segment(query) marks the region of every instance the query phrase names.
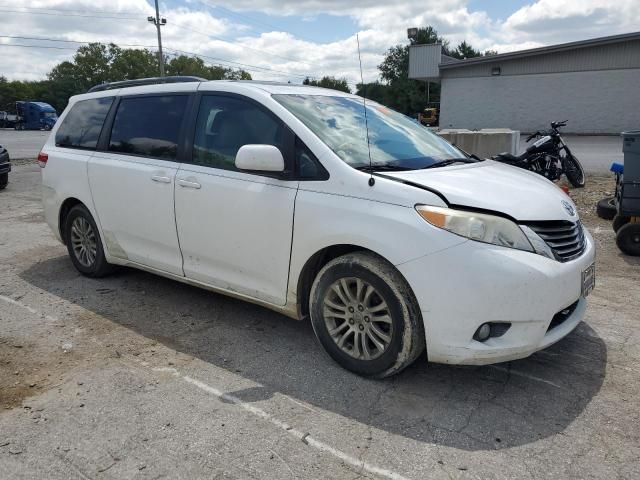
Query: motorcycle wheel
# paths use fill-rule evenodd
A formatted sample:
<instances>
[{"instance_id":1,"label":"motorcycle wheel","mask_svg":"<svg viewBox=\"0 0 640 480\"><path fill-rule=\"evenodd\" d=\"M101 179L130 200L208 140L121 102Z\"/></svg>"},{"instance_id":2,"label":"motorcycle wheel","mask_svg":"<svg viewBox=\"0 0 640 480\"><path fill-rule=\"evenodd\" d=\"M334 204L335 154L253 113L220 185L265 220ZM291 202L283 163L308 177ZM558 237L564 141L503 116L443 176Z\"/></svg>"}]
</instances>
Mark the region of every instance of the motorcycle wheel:
<instances>
[{"instance_id":1,"label":"motorcycle wheel","mask_svg":"<svg viewBox=\"0 0 640 480\"><path fill-rule=\"evenodd\" d=\"M579 161L574 155L571 154L566 157L564 161L565 165L565 174L567 178L572 185L577 188L581 188L585 186L585 176L584 171Z\"/></svg>"}]
</instances>

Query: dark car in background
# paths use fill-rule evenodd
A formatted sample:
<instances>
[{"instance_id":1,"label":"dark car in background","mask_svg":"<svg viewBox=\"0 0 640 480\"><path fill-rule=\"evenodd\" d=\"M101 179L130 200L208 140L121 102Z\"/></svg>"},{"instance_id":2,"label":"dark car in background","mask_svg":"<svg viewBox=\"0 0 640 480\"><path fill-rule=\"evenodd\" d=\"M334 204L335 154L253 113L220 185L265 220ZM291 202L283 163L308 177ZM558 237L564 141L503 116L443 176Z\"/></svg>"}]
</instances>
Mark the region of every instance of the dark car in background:
<instances>
[{"instance_id":1,"label":"dark car in background","mask_svg":"<svg viewBox=\"0 0 640 480\"><path fill-rule=\"evenodd\" d=\"M11 170L10 160L8 151L0 144L0 190L4 189L8 183L8 175Z\"/></svg>"}]
</instances>

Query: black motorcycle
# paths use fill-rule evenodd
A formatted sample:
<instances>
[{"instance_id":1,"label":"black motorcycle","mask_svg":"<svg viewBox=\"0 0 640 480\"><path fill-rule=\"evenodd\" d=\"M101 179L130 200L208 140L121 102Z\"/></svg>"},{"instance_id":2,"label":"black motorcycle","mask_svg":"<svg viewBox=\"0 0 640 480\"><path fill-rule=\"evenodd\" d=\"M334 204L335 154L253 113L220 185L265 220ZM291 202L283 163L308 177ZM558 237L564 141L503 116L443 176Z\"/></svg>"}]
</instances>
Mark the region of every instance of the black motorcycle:
<instances>
[{"instance_id":1,"label":"black motorcycle","mask_svg":"<svg viewBox=\"0 0 640 480\"><path fill-rule=\"evenodd\" d=\"M559 128L566 126L567 120L560 122L552 122L550 131L538 131L532 134L526 139L527 144L530 140L538 139L521 154L517 156L507 153L503 153L493 157L493 160L512 165L538 173L552 181L557 181L564 173L573 187L584 187L585 183L584 171L579 161L571 152L560 136Z\"/></svg>"}]
</instances>

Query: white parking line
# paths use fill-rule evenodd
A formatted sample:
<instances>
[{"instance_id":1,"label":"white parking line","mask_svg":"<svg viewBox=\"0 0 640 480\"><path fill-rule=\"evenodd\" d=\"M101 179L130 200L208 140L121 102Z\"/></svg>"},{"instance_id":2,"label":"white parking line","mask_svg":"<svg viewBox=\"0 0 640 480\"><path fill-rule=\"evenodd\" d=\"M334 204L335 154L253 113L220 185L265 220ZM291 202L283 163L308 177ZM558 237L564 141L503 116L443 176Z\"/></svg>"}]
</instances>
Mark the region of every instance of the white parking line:
<instances>
[{"instance_id":1,"label":"white parking line","mask_svg":"<svg viewBox=\"0 0 640 480\"><path fill-rule=\"evenodd\" d=\"M56 323L60 321L58 319L49 315L44 314L41 312L23 303L6 296L0 294L0 299L6 303L19 307L26 310L31 313L36 315L40 315L48 321Z\"/></svg>"},{"instance_id":2,"label":"white parking line","mask_svg":"<svg viewBox=\"0 0 640 480\"><path fill-rule=\"evenodd\" d=\"M245 410L253 415L263 419L283 430L295 438L316 449L322 451L331 455L354 467L371 474L394 480L408 480L407 478L395 472L368 463L360 460L319 440L316 439L309 434L294 428L285 422L277 418L261 409L219 389L188 376L180 374L176 369L169 367L159 367L152 370L159 372L167 372L226 402L231 403Z\"/></svg>"},{"instance_id":3,"label":"white parking line","mask_svg":"<svg viewBox=\"0 0 640 480\"><path fill-rule=\"evenodd\" d=\"M313 437L308 433L304 433L261 409L250 404L234 396L186 375L180 374L176 369L168 367L159 367L152 370L159 372L168 372L195 386L200 389L219 398L242 408L251 414L267 421L309 446L329 454L362 471L385 478L393 480L410 480L400 474L362 461ZM56 318L45 314L30 306L6 296L0 294L0 299L4 302L21 308L35 315L40 315L50 321L57 322ZM147 366L146 362L142 362L143 366Z\"/></svg>"}]
</instances>

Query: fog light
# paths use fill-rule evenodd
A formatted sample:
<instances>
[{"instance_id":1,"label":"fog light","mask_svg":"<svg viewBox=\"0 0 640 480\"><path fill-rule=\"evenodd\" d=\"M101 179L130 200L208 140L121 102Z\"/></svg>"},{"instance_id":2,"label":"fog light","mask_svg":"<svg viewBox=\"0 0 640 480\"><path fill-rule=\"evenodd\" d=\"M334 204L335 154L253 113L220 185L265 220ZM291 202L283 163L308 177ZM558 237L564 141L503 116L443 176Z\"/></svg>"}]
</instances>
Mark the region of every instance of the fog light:
<instances>
[{"instance_id":1,"label":"fog light","mask_svg":"<svg viewBox=\"0 0 640 480\"><path fill-rule=\"evenodd\" d=\"M474 339L483 342L489 338L491 334L491 327L489 323L485 323L479 327L474 336Z\"/></svg>"},{"instance_id":2,"label":"fog light","mask_svg":"<svg viewBox=\"0 0 640 480\"><path fill-rule=\"evenodd\" d=\"M490 338L500 337L506 333L509 329L512 323L506 322L489 322L483 324L478 328L474 334L473 339L478 341L483 342Z\"/></svg>"}]
</instances>

